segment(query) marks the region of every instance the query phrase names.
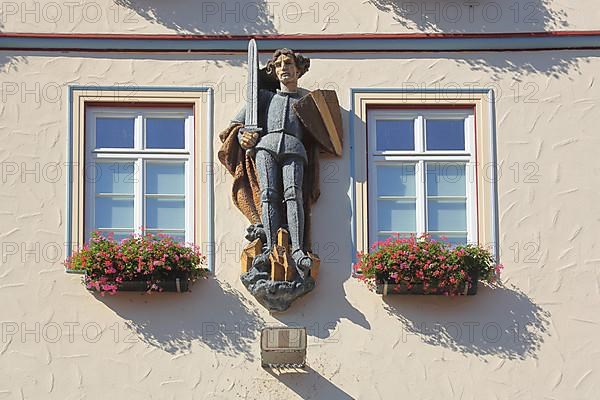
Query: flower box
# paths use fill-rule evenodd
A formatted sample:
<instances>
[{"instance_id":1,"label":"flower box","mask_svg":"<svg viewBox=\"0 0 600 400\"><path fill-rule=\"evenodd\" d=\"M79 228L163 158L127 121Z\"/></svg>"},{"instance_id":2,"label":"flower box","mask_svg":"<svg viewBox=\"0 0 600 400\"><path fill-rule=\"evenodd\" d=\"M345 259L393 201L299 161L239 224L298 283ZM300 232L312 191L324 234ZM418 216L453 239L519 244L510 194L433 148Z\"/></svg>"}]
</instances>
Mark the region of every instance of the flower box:
<instances>
[{"instance_id":1,"label":"flower box","mask_svg":"<svg viewBox=\"0 0 600 400\"><path fill-rule=\"evenodd\" d=\"M200 252L197 246L179 243L167 235L153 235L148 233L143 235L133 235L118 242L110 235L106 237L95 231L89 242L65 261L66 267L70 270L85 272L84 281L87 290L98 291L102 296L107 292L114 295L117 291L153 291L184 292L189 291L190 284L199 278L207 276L207 271L204 267L205 258Z\"/></svg>"},{"instance_id":2,"label":"flower box","mask_svg":"<svg viewBox=\"0 0 600 400\"><path fill-rule=\"evenodd\" d=\"M412 285L409 289L407 284L403 283L385 282L380 282L376 284L376 293L384 295L395 295L393 294L402 295L408 294L419 295L444 295L443 291L436 288L430 288L426 291L422 283ZM478 271L475 271L470 274L471 279L470 284L467 283L461 286L459 294L466 295L473 295L477 294L479 275Z\"/></svg>"},{"instance_id":3,"label":"flower box","mask_svg":"<svg viewBox=\"0 0 600 400\"><path fill-rule=\"evenodd\" d=\"M435 240L426 234L419 237L412 236L408 238L391 238L373 245L370 252L358 254L359 261L354 265L355 277L367 282L378 294L386 295L397 294L452 295L473 295L477 293L477 287L480 279L490 282L495 282L503 265L496 263L490 251L480 246L472 244L454 246L443 240Z\"/></svg>"},{"instance_id":4,"label":"flower box","mask_svg":"<svg viewBox=\"0 0 600 400\"><path fill-rule=\"evenodd\" d=\"M117 285L117 291L140 292L145 292L154 290L161 292L176 292L181 293L189 291L190 284L189 273L182 273L177 276L172 276L159 280L157 280L151 276L146 277L146 279L140 278L135 280L123 281ZM93 291L97 290L93 286L88 289Z\"/></svg>"}]
</instances>

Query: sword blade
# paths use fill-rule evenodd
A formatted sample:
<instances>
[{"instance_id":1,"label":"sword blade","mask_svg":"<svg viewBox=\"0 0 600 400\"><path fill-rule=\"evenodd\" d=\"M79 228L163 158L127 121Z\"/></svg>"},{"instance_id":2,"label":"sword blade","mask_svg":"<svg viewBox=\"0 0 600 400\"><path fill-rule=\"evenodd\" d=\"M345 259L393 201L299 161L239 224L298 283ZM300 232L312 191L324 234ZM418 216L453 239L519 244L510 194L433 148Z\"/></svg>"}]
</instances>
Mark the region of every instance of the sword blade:
<instances>
[{"instance_id":1,"label":"sword blade","mask_svg":"<svg viewBox=\"0 0 600 400\"><path fill-rule=\"evenodd\" d=\"M247 102L245 120L245 128L256 128L258 125L258 64L257 49L255 40L251 39L248 46L248 66L247 89Z\"/></svg>"}]
</instances>

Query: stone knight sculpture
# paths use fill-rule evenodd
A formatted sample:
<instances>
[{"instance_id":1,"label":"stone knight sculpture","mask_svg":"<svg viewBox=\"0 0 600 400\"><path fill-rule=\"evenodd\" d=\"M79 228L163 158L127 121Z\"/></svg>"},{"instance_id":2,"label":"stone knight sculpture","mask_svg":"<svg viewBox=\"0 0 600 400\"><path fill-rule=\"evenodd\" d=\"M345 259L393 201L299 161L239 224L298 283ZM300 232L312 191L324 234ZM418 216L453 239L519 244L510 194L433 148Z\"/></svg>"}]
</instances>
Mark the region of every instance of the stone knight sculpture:
<instances>
[{"instance_id":1,"label":"stone knight sculpture","mask_svg":"<svg viewBox=\"0 0 600 400\"><path fill-rule=\"evenodd\" d=\"M258 300L272 310L286 310L294 299L311 290L315 284L310 270L319 259L308 251L307 232L308 207L318 196L318 151L326 150L318 142L330 143L324 124L313 124L315 119L322 123L320 113L333 111L332 115L337 124L329 126L336 138L341 140L341 118L335 93L330 91L329 96L335 99L333 107L317 106L309 91L298 87L298 79L307 72L310 66L310 60L289 49L276 50L264 69L258 72L255 45L252 40L249 47L248 103L233 117L230 126L220 136L224 143L218 157L234 176L234 201L252 223L246 236L249 240L261 242L260 251L253 255L250 268L242 276L242 281ZM285 259L286 267L295 269L289 280L276 281L272 279L275 260L273 252L279 251L277 245L289 248L289 259ZM288 243L278 243L278 237L284 230ZM308 129L313 125L322 127L321 132L317 129ZM276 83L280 86L274 90L272 83Z\"/></svg>"},{"instance_id":2,"label":"stone knight sculpture","mask_svg":"<svg viewBox=\"0 0 600 400\"><path fill-rule=\"evenodd\" d=\"M302 96L298 86L298 79L309 69L310 61L288 49L280 49L275 52L267 65L267 73L273 74L282 86L274 93L267 90L260 90L258 98L259 114L259 124L265 129L261 132L240 131L238 139L242 149L255 149L255 160L260 188L262 224L266 235L266 253L257 259L257 263L268 257L268 253L276 242L277 232L284 222L283 213L283 201L285 206L292 248L292 257L301 273L310 269L311 262L305 250L303 241L304 217L302 186L304 169L308 161L306 151L302 141L304 133L302 124L292 107ZM244 123L246 106L234 117L233 122Z\"/></svg>"}]
</instances>

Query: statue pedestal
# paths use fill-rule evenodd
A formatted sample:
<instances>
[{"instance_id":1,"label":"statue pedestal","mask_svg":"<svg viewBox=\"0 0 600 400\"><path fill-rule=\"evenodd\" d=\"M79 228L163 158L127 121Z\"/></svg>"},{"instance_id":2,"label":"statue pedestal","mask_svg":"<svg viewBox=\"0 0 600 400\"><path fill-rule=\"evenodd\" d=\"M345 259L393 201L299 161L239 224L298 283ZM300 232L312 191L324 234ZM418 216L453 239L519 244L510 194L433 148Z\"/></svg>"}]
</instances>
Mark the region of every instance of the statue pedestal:
<instances>
[{"instance_id":1,"label":"statue pedestal","mask_svg":"<svg viewBox=\"0 0 600 400\"><path fill-rule=\"evenodd\" d=\"M270 276L272 281L293 281L298 277L298 272L291 256L289 237L287 230L279 228L277 238L277 244L273 248L269 257L270 265ZM262 253L263 242L259 237L246 246L242 251L241 262L241 274L251 271L253 260ZM309 274L314 280L317 276L320 268L320 260L318 256L309 252L308 254L312 261L312 265Z\"/></svg>"},{"instance_id":2,"label":"statue pedestal","mask_svg":"<svg viewBox=\"0 0 600 400\"><path fill-rule=\"evenodd\" d=\"M289 233L284 229L278 229L277 241L269 255L268 260L259 265L254 265L255 258L262 254L263 243L259 237L243 248L241 259L241 279L245 286L257 299L261 303L271 311L285 311L295 299L305 294L313 289L315 285L315 280L320 267L320 259L312 253L307 253L312 261L311 270L304 272L298 270L291 256Z\"/></svg>"}]
</instances>

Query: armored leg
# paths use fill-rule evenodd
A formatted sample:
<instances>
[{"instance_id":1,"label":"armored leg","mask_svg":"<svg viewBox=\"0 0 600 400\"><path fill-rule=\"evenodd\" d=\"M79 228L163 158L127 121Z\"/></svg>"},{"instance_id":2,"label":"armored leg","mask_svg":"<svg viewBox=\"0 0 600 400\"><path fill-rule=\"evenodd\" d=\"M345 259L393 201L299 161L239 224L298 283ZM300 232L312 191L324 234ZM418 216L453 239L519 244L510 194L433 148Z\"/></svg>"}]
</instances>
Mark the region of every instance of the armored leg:
<instances>
[{"instance_id":1,"label":"armored leg","mask_svg":"<svg viewBox=\"0 0 600 400\"><path fill-rule=\"evenodd\" d=\"M286 204L288 226L290 234L292 253L292 257L295 261L301 275L304 277L311 264L311 260L304 251L304 245L303 241L304 235L304 208L302 190L304 163L303 159L299 157L290 157L283 162L282 173L283 176L284 200Z\"/></svg>"},{"instance_id":2,"label":"armored leg","mask_svg":"<svg viewBox=\"0 0 600 400\"><path fill-rule=\"evenodd\" d=\"M281 226L282 220L281 173L280 169L275 159L272 154L265 150L258 150L256 156L256 162L259 185L261 190L262 216L262 222L266 234L267 244L267 248L270 250L276 242L277 229Z\"/></svg>"},{"instance_id":3,"label":"armored leg","mask_svg":"<svg viewBox=\"0 0 600 400\"><path fill-rule=\"evenodd\" d=\"M304 165L302 159L297 157L292 157L286 159L283 163L282 169L283 179L283 196L286 204L288 225L292 247L292 251L303 249L304 213L303 205L302 186Z\"/></svg>"}]
</instances>

